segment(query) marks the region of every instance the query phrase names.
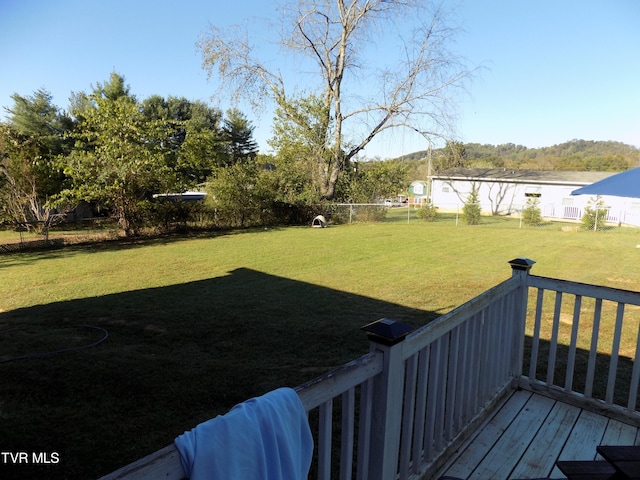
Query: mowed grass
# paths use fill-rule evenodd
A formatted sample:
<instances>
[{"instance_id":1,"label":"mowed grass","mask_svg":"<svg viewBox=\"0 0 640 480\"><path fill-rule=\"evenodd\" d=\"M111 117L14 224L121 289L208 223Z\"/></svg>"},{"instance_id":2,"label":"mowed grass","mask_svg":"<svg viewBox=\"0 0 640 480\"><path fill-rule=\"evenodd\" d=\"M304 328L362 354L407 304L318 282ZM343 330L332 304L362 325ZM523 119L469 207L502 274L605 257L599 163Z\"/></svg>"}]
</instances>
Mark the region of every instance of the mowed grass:
<instances>
[{"instance_id":1,"label":"mowed grass","mask_svg":"<svg viewBox=\"0 0 640 480\"><path fill-rule=\"evenodd\" d=\"M283 385L293 387L366 352L369 347L360 326L385 316L419 327L512 275L507 261L522 256L537 261L531 273L639 291L640 230L620 229L609 232L564 232L560 230L477 227L397 222L335 226L325 229L287 228L66 247L62 249L0 256L0 439L2 451L58 452L60 462L45 466L0 464L1 478L96 478L172 442L175 436L243 400ZM22 356L75 348L55 355L13 360ZM106 330L110 336L94 347L78 348L101 340Z\"/></svg>"}]
</instances>

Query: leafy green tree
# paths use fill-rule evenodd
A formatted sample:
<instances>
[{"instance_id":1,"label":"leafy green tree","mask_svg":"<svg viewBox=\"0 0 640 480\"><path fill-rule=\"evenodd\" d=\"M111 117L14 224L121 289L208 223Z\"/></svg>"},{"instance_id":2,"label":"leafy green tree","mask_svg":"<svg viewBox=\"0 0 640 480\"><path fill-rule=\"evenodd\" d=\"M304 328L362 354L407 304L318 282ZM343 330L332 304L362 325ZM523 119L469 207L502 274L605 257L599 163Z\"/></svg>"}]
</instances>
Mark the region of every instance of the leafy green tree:
<instances>
[{"instance_id":1,"label":"leafy green tree","mask_svg":"<svg viewBox=\"0 0 640 480\"><path fill-rule=\"evenodd\" d=\"M463 218L468 225L476 225L480 224L481 218L481 207L480 205L478 189L474 186L469 194L463 207Z\"/></svg>"},{"instance_id":2,"label":"leafy green tree","mask_svg":"<svg viewBox=\"0 0 640 480\"><path fill-rule=\"evenodd\" d=\"M207 200L208 205L214 212L217 225L221 227L245 227L255 225L262 225L268 223L269 210L273 202L273 190L269 189L265 177L266 171L261 168L254 162L240 162L224 167L217 167L207 184L208 195Z\"/></svg>"},{"instance_id":3,"label":"leafy green tree","mask_svg":"<svg viewBox=\"0 0 640 480\"><path fill-rule=\"evenodd\" d=\"M335 197L340 176L351 168L350 163L381 133L391 129L408 128L426 137L442 136L449 119L454 96L449 93L472 75L447 47L456 30L447 27L447 13L440 7L428 13L422 0L301 0L290 3L280 10L284 16L281 43L285 50L299 55L298 60L314 72L315 78L307 83L310 90L302 94L290 88L279 71L254 56L255 51L244 31L227 32L214 27L199 45L204 67L211 76L216 71L220 79L220 93L236 98L243 97L259 107L269 98L287 119L314 141L305 152L314 166L314 182L321 196L329 201ZM367 61L367 56L376 40L388 47L393 44L402 54L390 57L394 63L386 65ZM401 15L405 20L402 33L392 30ZM308 109L299 108L305 102L314 108L309 116ZM362 77L367 79L368 89L362 89Z\"/></svg>"},{"instance_id":4,"label":"leafy green tree","mask_svg":"<svg viewBox=\"0 0 640 480\"><path fill-rule=\"evenodd\" d=\"M38 222L44 222L49 216L49 209L44 207L44 198L39 193L38 185L47 180L48 172L47 163L43 172L40 154L41 147L34 138L19 134L5 124L0 124L0 216L3 222L12 224L23 223L29 228L37 228Z\"/></svg>"},{"instance_id":5,"label":"leafy green tree","mask_svg":"<svg viewBox=\"0 0 640 480\"><path fill-rule=\"evenodd\" d=\"M220 126L221 115L219 110L211 107L200 101L192 102L183 97L169 97L165 99L157 94L146 99L142 103L142 112L147 118L164 124L165 137L161 143L167 163L174 170L181 185L180 190L186 190L204 182L216 166L224 164L226 157L224 135Z\"/></svg>"},{"instance_id":6,"label":"leafy green tree","mask_svg":"<svg viewBox=\"0 0 640 480\"><path fill-rule=\"evenodd\" d=\"M95 88L92 94L86 96L87 101L81 112L81 122L78 129L72 135L76 143L74 151L62 159L66 173L73 181L72 187L63 192L59 199L69 199L95 201L109 209L127 235L137 235L144 223L144 217L152 192L171 191L176 183L175 173L167 166L161 142L166 138L163 122L146 118L137 100L128 94L129 88L124 86L124 78L112 73L110 82Z\"/></svg>"},{"instance_id":7,"label":"leafy green tree","mask_svg":"<svg viewBox=\"0 0 640 480\"><path fill-rule=\"evenodd\" d=\"M275 112L272 137L268 140L269 145L276 153L273 159L280 190L283 194L285 201L295 204L300 203L318 203L321 199L321 173L317 167L324 162L316 157L323 155L322 146L324 142L324 129L322 125L323 113L322 101L313 95L276 108Z\"/></svg>"},{"instance_id":8,"label":"leafy green tree","mask_svg":"<svg viewBox=\"0 0 640 480\"><path fill-rule=\"evenodd\" d=\"M383 198L394 197L405 191L408 183L408 165L402 162L394 161L374 161L370 162L360 162L354 165L352 172L344 177L351 179L346 192L346 200L353 203L372 203Z\"/></svg>"},{"instance_id":9,"label":"leafy green tree","mask_svg":"<svg viewBox=\"0 0 640 480\"><path fill-rule=\"evenodd\" d=\"M435 173L439 173L451 168L464 168L466 165L466 150L465 146L462 142L456 141L448 140L444 148L438 150L433 157L433 170Z\"/></svg>"},{"instance_id":10,"label":"leafy green tree","mask_svg":"<svg viewBox=\"0 0 640 480\"><path fill-rule=\"evenodd\" d=\"M4 220L12 223L21 222L42 231L52 222L54 211L48 203L50 197L60 192L64 186L65 178L61 169L56 166L55 157L70 150L70 145L65 136L73 126L70 118L53 105L51 95L41 88L31 96L12 95L14 106L6 109L9 115L7 124L0 124L0 194L2 201L0 208Z\"/></svg>"}]
</instances>

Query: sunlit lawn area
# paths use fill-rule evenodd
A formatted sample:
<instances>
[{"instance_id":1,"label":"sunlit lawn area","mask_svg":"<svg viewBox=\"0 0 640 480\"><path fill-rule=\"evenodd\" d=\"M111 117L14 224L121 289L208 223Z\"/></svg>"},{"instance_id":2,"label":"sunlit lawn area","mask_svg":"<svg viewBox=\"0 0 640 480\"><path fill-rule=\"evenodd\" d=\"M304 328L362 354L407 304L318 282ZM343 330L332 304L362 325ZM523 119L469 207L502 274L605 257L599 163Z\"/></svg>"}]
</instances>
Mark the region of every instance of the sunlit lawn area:
<instances>
[{"instance_id":1,"label":"sunlit lawn area","mask_svg":"<svg viewBox=\"0 0 640 480\"><path fill-rule=\"evenodd\" d=\"M555 228L502 228L458 226L450 222L423 223L402 221L402 212L392 214L391 222L335 226L325 229L298 227L72 246L60 249L0 256L0 437L3 451L59 452L60 462L46 467L22 466L9 473L24 478L96 478L172 442L175 436L243 400L279 386L295 386L366 352L368 345L360 326L383 316L419 326L448 311L511 275L507 261L522 255L537 261L531 273L639 291L640 229L618 229L608 232L568 232ZM78 347L100 341L106 331L109 337L94 347L14 361L22 356Z\"/></svg>"}]
</instances>

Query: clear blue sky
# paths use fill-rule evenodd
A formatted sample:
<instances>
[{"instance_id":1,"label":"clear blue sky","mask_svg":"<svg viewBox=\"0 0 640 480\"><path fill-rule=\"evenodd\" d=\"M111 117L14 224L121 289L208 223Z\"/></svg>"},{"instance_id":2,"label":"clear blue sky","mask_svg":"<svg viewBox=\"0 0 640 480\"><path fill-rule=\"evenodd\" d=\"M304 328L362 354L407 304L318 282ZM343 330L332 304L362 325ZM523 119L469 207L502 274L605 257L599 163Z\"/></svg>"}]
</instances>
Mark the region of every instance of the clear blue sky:
<instances>
[{"instance_id":1,"label":"clear blue sky","mask_svg":"<svg viewBox=\"0 0 640 480\"><path fill-rule=\"evenodd\" d=\"M467 58L470 64L488 67L469 87L469 97L461 97L457 137L462 141L491 144L513 143L533 147L549 146L573 139L620 141L640 147L640 0L461 0L457 20L466 31L459 35L455 51ZM11 94L30 95L41 86L53 95L55 104L66 109L71 91L88 91L95 83L107 80L112 70L124 75L134 94L141 99L153 94L181 96L209 101L216 88L207 79L194 43L210 24L222 26L243 22L251 17L276 17L276 3L264 0L225 2L218 0L0 0L0 107L12 106ZM387 158L426 148L426 143L404 131L380 139L366 151L367 156ZM270 136L271 114L256 117L247 109L241 107L256 126L255 135L262 151L267 151L266 139ZM223 111L231 105L219 104Z\"/></svg>"}]
</instances>

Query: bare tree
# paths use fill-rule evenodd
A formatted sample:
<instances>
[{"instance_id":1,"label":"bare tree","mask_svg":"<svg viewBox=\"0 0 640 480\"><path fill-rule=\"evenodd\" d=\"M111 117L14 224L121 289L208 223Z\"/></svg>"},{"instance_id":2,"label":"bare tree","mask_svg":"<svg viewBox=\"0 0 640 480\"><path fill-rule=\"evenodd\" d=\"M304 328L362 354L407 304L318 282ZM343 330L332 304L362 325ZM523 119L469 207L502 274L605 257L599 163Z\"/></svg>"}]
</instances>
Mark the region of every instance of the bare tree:
<instances>
[{"instance_id":1,"label":"bare tree","mask_svg":"<svg viewBox=\"0 0 640 480\"><path fill-rule=\"evenodd\" d=\"M314 125L305 125L303 120L309 116L297 114L295 98L298 86L289 87L279 69L271 68L255 56L247 32L237 28L225 31L213 26L199 44L205 69L211 77L217 71L220 81L221 93L228 93L235 99L244 98L256 105L262 104L267 97L274 100L281 111L302 128L317 130L319 123L323 130L322 142L317 146L317 185L323 198L332 199L338 178L349 162L379 134L389 129L408 128L426 137L448 137L451 132L454 99L453 90L461 87L474 73L448 48L457 31L447 25L449 13L440 6L431 6L420 0L299 0L283 8L283 28L279 44L290 53L299 53L314 66L314 78L317 89L311 94L323 102L321 118L314 118ZM377 58L371 53L374 48L385 49L385 54ZM398 45L391 56L387 53L390 45Z\"/></svg>"}]
</instances>

